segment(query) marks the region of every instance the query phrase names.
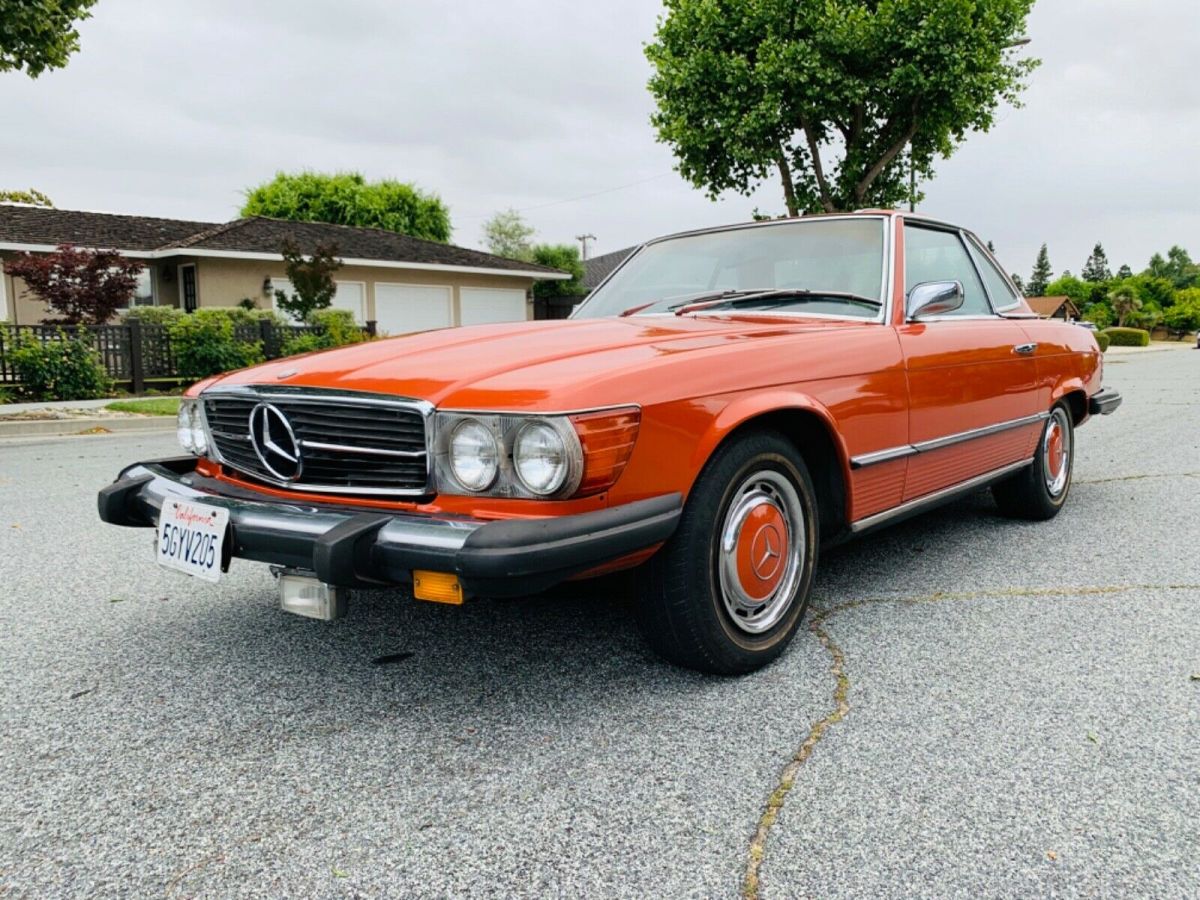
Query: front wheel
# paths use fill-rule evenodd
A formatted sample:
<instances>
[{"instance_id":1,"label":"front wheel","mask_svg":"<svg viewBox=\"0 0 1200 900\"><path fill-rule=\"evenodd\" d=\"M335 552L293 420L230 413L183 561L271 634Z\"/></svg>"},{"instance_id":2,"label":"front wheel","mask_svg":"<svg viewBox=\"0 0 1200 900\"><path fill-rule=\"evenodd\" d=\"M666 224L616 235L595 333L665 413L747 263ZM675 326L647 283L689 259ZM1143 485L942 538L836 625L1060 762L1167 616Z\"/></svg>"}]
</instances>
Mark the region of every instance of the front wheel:
<instances>
[{"instance_id":1,"label":"front wheel","mask_svg":"<svg viewBox=\"0 0 1200 900\"><path fill-rule=\"evenodd\" d=\"M639 581L638 620L647 641L660 655L679 665L710 673L729 675L753 671L775 659L793 638L807 605L816 562L819 539L815 492L802 456L785 436L771 431L756 431L735 438L717 450L695 483L675 535L648 564Z\"/></svg>"},{"instance_id":2,"label":"front wheel","mask_svg":"<svg viewBox=\"0 0 1200 900\"><path fill-rule=\"evenodd\" d=\"M1073 422L1070 411L1064 402L1053 407L1043 429L1032 465L992 487L992 493L1002 513L1010 517L1034 520L1047 520L1054 517L1064 505L1070 490L1073 468L1074 445Z\"/></svg>"}]
</instances>

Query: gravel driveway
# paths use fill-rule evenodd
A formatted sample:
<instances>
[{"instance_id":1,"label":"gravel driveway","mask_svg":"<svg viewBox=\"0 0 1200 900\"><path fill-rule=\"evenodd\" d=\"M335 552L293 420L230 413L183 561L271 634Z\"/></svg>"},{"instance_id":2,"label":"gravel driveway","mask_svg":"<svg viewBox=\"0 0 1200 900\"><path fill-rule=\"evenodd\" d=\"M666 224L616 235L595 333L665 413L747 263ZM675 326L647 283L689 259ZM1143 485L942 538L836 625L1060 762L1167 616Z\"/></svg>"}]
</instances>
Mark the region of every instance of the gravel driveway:
<instances>
[{"instance_id":1,"label":"gravel driveway","mask_svg":"<svg viewBox=\"0 0 1200 900\"><path fill-rule=\"evenodd\" d=\"M780 662L755 676L725 681L665 667L644 650L629 619L628 601L612 584L519 601L475 601L460 609L419 603L397 593L355 594L348 619L320 624L279 613L266 567L240 562L217 588L171 575L152 564L152 532L101 526L93 496L126 461L175 453L170 438L129 435L0 444L0 896L557 896L768 897L1200 895L1200 352L1179 351L1110 359L1107 381L1126 395L1121 410L1080 429L1075 487L1066 511L1050 524L1003 521L986 493L825 555L811 624Z\"/></svg>"}]
</instances>

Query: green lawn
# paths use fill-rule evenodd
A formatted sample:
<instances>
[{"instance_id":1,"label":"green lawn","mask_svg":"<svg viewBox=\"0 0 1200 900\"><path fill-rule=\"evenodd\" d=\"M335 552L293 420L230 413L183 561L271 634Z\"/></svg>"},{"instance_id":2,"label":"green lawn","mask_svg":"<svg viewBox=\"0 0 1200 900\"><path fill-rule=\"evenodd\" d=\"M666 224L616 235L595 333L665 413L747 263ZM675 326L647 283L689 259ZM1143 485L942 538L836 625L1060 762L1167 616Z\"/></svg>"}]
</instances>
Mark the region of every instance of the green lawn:
<instances>
[{"instance_id":1,"label":"green lawn","mask_svg":"<svg viewBox=\"0 0 1200 900\"><path fill-rule=\"evenodd\" d=\"M108 404L105 408L111 411L160 416L177 416L180 402L178 398L153 398L147 399L118 401Z\"/></svg>"}]
</instances>

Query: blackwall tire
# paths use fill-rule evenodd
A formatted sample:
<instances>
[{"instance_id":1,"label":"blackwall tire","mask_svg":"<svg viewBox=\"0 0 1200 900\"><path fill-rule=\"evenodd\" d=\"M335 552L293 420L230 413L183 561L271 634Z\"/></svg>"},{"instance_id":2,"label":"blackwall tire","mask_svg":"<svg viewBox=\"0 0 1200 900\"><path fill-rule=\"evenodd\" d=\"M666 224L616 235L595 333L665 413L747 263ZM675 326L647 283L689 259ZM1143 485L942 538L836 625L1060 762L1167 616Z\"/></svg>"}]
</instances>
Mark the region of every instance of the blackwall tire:
<instances>
[{"instance_id":1,"label":"blackwall tire","mask_svg":"<svg viewBox=\"0 0 1200 900\"><path fill-rule=\"evenodd\" d=\"M777 432L763 430L736 436L715 452L692 489L675 535L639 573L637 606L638 622L648 643L664 658L681 666L713 674L734 675L754 671L778 658L796 633L808 604L820 540L816 496L804 459L793 443Z\"/></svg>"},{"instance_id":2,"label":"blackwall tire","mask_svg":"<svg viewBox=\"0 0 1200 900\"><path fill-rule=\"evenodd\" d=\"M1055 517L1065 504L1070 492L1073 473L1074 451L1074 431L1071 411L1063 401L1053 407L1040 435L1032 465L992 487L992 493L1001 512L1006 516L1036 521L1044 521Z\"/></svg>"}]
</instances>

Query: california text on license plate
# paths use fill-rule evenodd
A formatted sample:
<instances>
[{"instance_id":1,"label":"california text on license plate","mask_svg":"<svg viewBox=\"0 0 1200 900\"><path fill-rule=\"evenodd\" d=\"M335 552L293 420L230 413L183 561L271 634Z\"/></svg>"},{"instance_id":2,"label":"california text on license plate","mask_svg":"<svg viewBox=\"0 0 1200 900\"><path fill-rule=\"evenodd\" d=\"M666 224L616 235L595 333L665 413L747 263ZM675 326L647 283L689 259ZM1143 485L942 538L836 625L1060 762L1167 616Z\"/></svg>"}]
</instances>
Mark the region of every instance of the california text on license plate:
<instances>
[{"instance_id":1,"label":"california text on license plate","mask_svg":"<svg viewBox=\"0 0 1200 900\"><path fill-rule=\"evenodd\" d=\"M227 530L229 510L190 501L167 499L162 506L158 527L157 560L160 565L216 583L221 575L223 544Z\"/></svg>"}]
</instances>

